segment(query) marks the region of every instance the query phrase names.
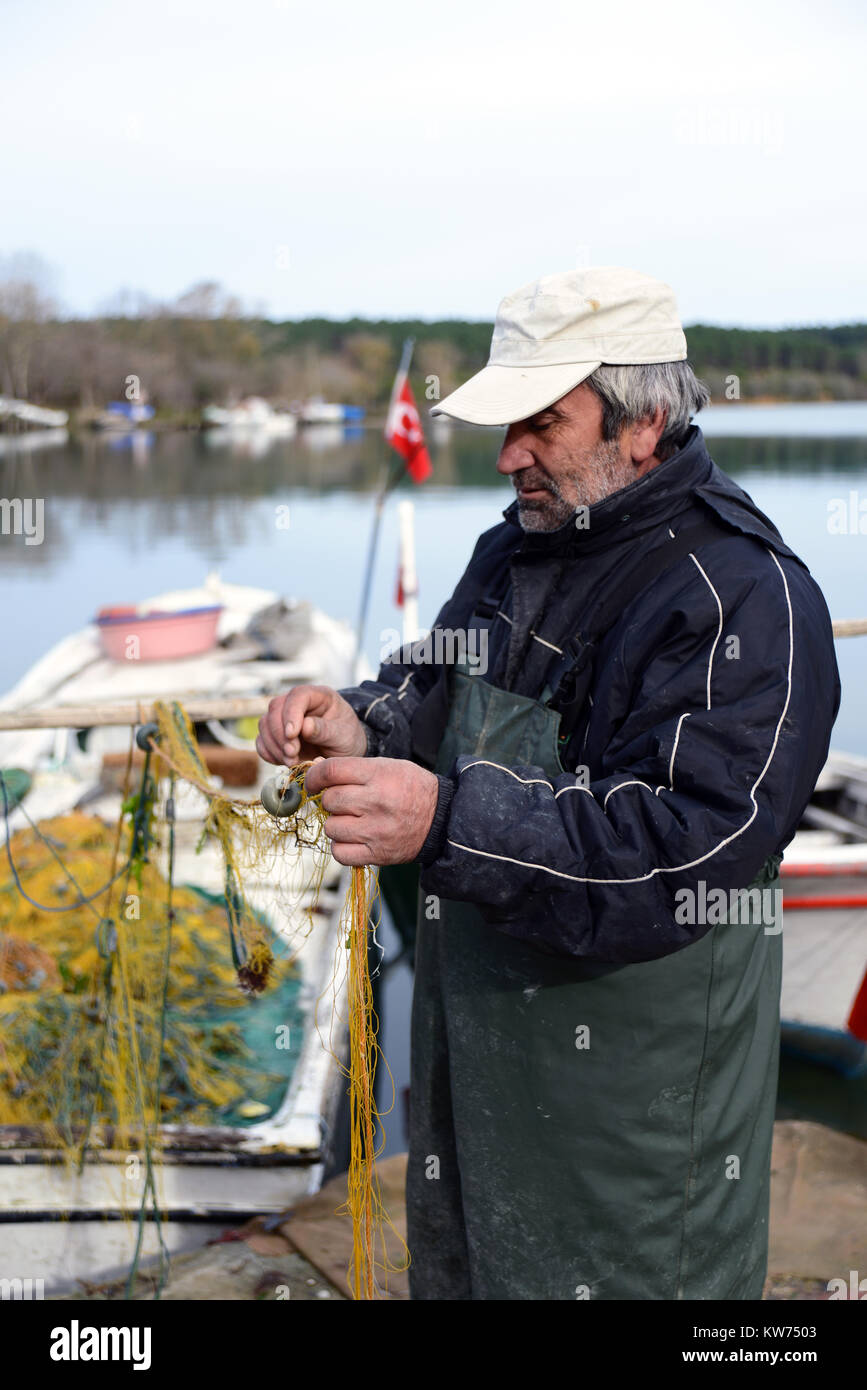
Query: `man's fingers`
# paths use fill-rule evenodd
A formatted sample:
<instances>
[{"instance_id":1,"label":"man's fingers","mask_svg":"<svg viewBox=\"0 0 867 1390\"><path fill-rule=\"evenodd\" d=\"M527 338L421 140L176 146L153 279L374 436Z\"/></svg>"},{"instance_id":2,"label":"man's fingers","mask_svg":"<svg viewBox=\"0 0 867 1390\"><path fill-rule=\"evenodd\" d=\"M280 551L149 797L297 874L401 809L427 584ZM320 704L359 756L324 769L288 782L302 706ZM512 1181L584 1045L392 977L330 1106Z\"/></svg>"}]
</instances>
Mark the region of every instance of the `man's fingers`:
<instances>
[{"instance_id":1,"label":"man's fingers","mask_svg":"<svg viewBox=\"0 0 867 1390\"><path fill-rule=\"evenodd\" d=\"M305 779L305 788L309 794L315 794L327 787L343 785L364 785L370 780L372 760L358 757L331 757L316 762L308 769Z\"/></svg>"},{"instance_id":2,"label":"man's fingers","mask_svg":"<svg viewBox=\"0 0 867 1390\"><path fill-rule=\"evenodd\" d=\"M282 713L283 724L281 741L296 739L302 735L302 727L309 716L324 715L333 698L333 693L328 687L300 686L291 691L283 700Z\"/></svg>"},{"instance_id":3,"label":"man's fingers","mask_svg":"<svg viewBox=\"0 0 867 1390\"><path fill-rule=\"evenodd\" d=\"M333 738L334 721L308 714L304 719L301 728L301 736L306 743L319 747L327 746Z\"/></svg>"},{"instance_id":4,"label":"man's fingers","mask_svg":"<svg viewBox=\"0 0 867 1390\"><path fill-rule=\"evenodd\" d=\"M372 853L370 847L363 844L341 843L333 843L332 848L332 856L339 863L345 866L361 867L372 863Z\"/></svg>"},{"instance_id":5,"label":"man's fingers","mask_svg":"<svg viewBox=\"0 0 867 1390\"><path fill-rule=\"evenodd\" d=\"M332 842L347 844L356 843L359 835L359 817L352 815L328 816L324 824L324 832Z\"/></svg>"},{"instance_id":6,"label":"man's fingers","mask_svg":"<svg viewBox=\"0 0 867 1390\"><path fill-rule=\"evenodd\" d=\"M261 727L256 739L256 750L265 761L280 765L283 761L283 754L279 745L275 744L274 740Z\"/></svg>"},{"instance_id":7,"label":"man's fingers","mask_svg":"<svg viewBox=\"0 0 867 1390\"><path fill-rule=\"evenodd\" d=\"M343 786L329 787L323 791L321 802L323 809L331 815L343 815L356 818L366 813L367 806L362 799L356 786Z\"/></svg>"}]
</instances>

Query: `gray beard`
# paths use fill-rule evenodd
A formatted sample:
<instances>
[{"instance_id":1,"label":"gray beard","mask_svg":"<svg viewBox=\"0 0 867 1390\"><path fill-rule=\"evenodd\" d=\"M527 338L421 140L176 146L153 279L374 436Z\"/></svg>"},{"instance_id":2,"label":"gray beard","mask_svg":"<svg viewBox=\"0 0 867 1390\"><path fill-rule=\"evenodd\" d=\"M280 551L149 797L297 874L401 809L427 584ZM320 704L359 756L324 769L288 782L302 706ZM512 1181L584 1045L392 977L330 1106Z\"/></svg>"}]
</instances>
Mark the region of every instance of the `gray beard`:
<instances>
[{"instance_id":1,"label":"gray beard","mask_svg":"<svg viewBox=\"0 0 867 1390\"><path fill-rule=\"evenodd\" d=\"M581 505L589 507L629 485L635 478L635 472L631 462L624 463L620 458L616 441L602 441L593 451L581 468L567 472L559 482L541 474L532 480L550 493L544 501L518 501L518 519L523 530L530 532L554 531L564 525ZM574 485L570 488L576 500L569 501L563 494L563 483Z\"/></svg>"}]
</instances>

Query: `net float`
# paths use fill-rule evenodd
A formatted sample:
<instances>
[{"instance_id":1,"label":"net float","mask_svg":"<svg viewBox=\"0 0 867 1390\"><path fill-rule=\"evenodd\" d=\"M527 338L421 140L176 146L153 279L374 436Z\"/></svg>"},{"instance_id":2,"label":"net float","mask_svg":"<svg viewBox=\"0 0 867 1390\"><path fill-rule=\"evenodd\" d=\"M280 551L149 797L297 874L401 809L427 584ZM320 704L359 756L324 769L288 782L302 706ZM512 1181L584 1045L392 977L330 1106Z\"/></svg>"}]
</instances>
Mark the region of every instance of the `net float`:
<instances>
[{"instance_id":1,"label":"net float","mask_svg":"<svg viewBox=\"0 0 867 1390\"><path fill-rule=\"evenodd\" d=\"M260 795L261 803L268 813L277 818L285 818L294 815L300 807L302 800L301 789L295 781L285 781L279 777L272 777L264 783Z\"/></svg>"},{"instance_id":2,"label":"net float","mask_svg":"<svg viewBox=\"0 0 867 1390\"><path fill-rule=\"evenodd\" d=\"M156 742L159 734L159 725L155 722L151 722L143 725L137 729L135 736L135 741L138 748L147 753L151 748L151 741Z\"/></svg>"}]
</instances>

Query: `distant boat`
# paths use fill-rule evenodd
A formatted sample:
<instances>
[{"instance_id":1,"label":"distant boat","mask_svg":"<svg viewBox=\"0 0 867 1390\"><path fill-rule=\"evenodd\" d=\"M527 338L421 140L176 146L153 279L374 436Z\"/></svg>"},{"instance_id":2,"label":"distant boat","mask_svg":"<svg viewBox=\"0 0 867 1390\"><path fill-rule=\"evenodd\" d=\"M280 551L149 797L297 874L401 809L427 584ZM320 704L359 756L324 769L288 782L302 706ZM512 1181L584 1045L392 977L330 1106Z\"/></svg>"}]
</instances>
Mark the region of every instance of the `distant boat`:
<instances>
[{"instance_id":1,"label":"distant boat","mask_svg":"<svg viewBox=\"0 0 867 1390\"><path fill-rule=\"evenodd\" d=\"M299 418L301 425L358 424L365 418L365 407L327 402L321 397L316 396L309 399L301 408Z\"/></svg>"},{"instance_id":2,"label":"distant boat","mask_svg":"<svg viewBox=\"0 0 867 1390\"><path fill-rule=\"evenodd\" d=\"M26 401L0 396L0 420L16 420L22 423L48 429L61 429L68 424L68 412L61 410L55 410L33 405Z\"/></svg>"},{"instance_id":3,"label":"distant boat","mask_svg":"<svg viewBox=\"0 0 867 1390\"><path fill-rule=\"evenodd\" d=\"M847 1077L867 1079L867 759L832 750L795 837L786 850L781 870L784 918L784 963L781 1004L783 1049L791 1054L830 1066Z\"/></svg>"},{"instance_id":4,"label":"distant boat","mask_svg":"<svg viewBox=\"0 0 867 1390\"><path fill-rule=\"evenodd\" d=\"M97 428L111 430L127 430L152 419L155 412L152 406L143 402L129 401L113 401L108 404L106 408L94 423Z\"/></svg>"},{"instance_id":5,"label":"distant boat","mask_svg":"<svg viewBox=\"0 0 867 1390\"><path fill-rule=\"evenodd\" d=\"M224 407L209 404L202 411L202 427L233 432L256 432L262 435L289 437L295 433L297 426L296 418L290 412L275 410L267 400L257 397L248 397L235 407Z\"/></svg>"}]
</instances>

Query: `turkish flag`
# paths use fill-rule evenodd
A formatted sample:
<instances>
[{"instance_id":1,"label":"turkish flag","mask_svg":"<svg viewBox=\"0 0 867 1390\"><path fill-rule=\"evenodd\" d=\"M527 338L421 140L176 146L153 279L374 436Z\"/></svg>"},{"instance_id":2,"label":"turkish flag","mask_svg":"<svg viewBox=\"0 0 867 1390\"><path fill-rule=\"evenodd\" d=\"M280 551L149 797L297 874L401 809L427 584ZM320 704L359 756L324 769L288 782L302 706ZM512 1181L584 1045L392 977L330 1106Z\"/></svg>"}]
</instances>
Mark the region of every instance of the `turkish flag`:
<instances>
[{"instance_id":1,"label":"turkish flag","mask_svg":"<svg viewBox=\"0 0 867 1390\"><path fill-rule=\"evenodd\" d=\"M385 439L404 460L407 471L416 483L420 483L430 476L433 470L425 442L421 423L407 376L405 372L401 383L396 382L385 428Z\"/></svg>"}]
</instances>

